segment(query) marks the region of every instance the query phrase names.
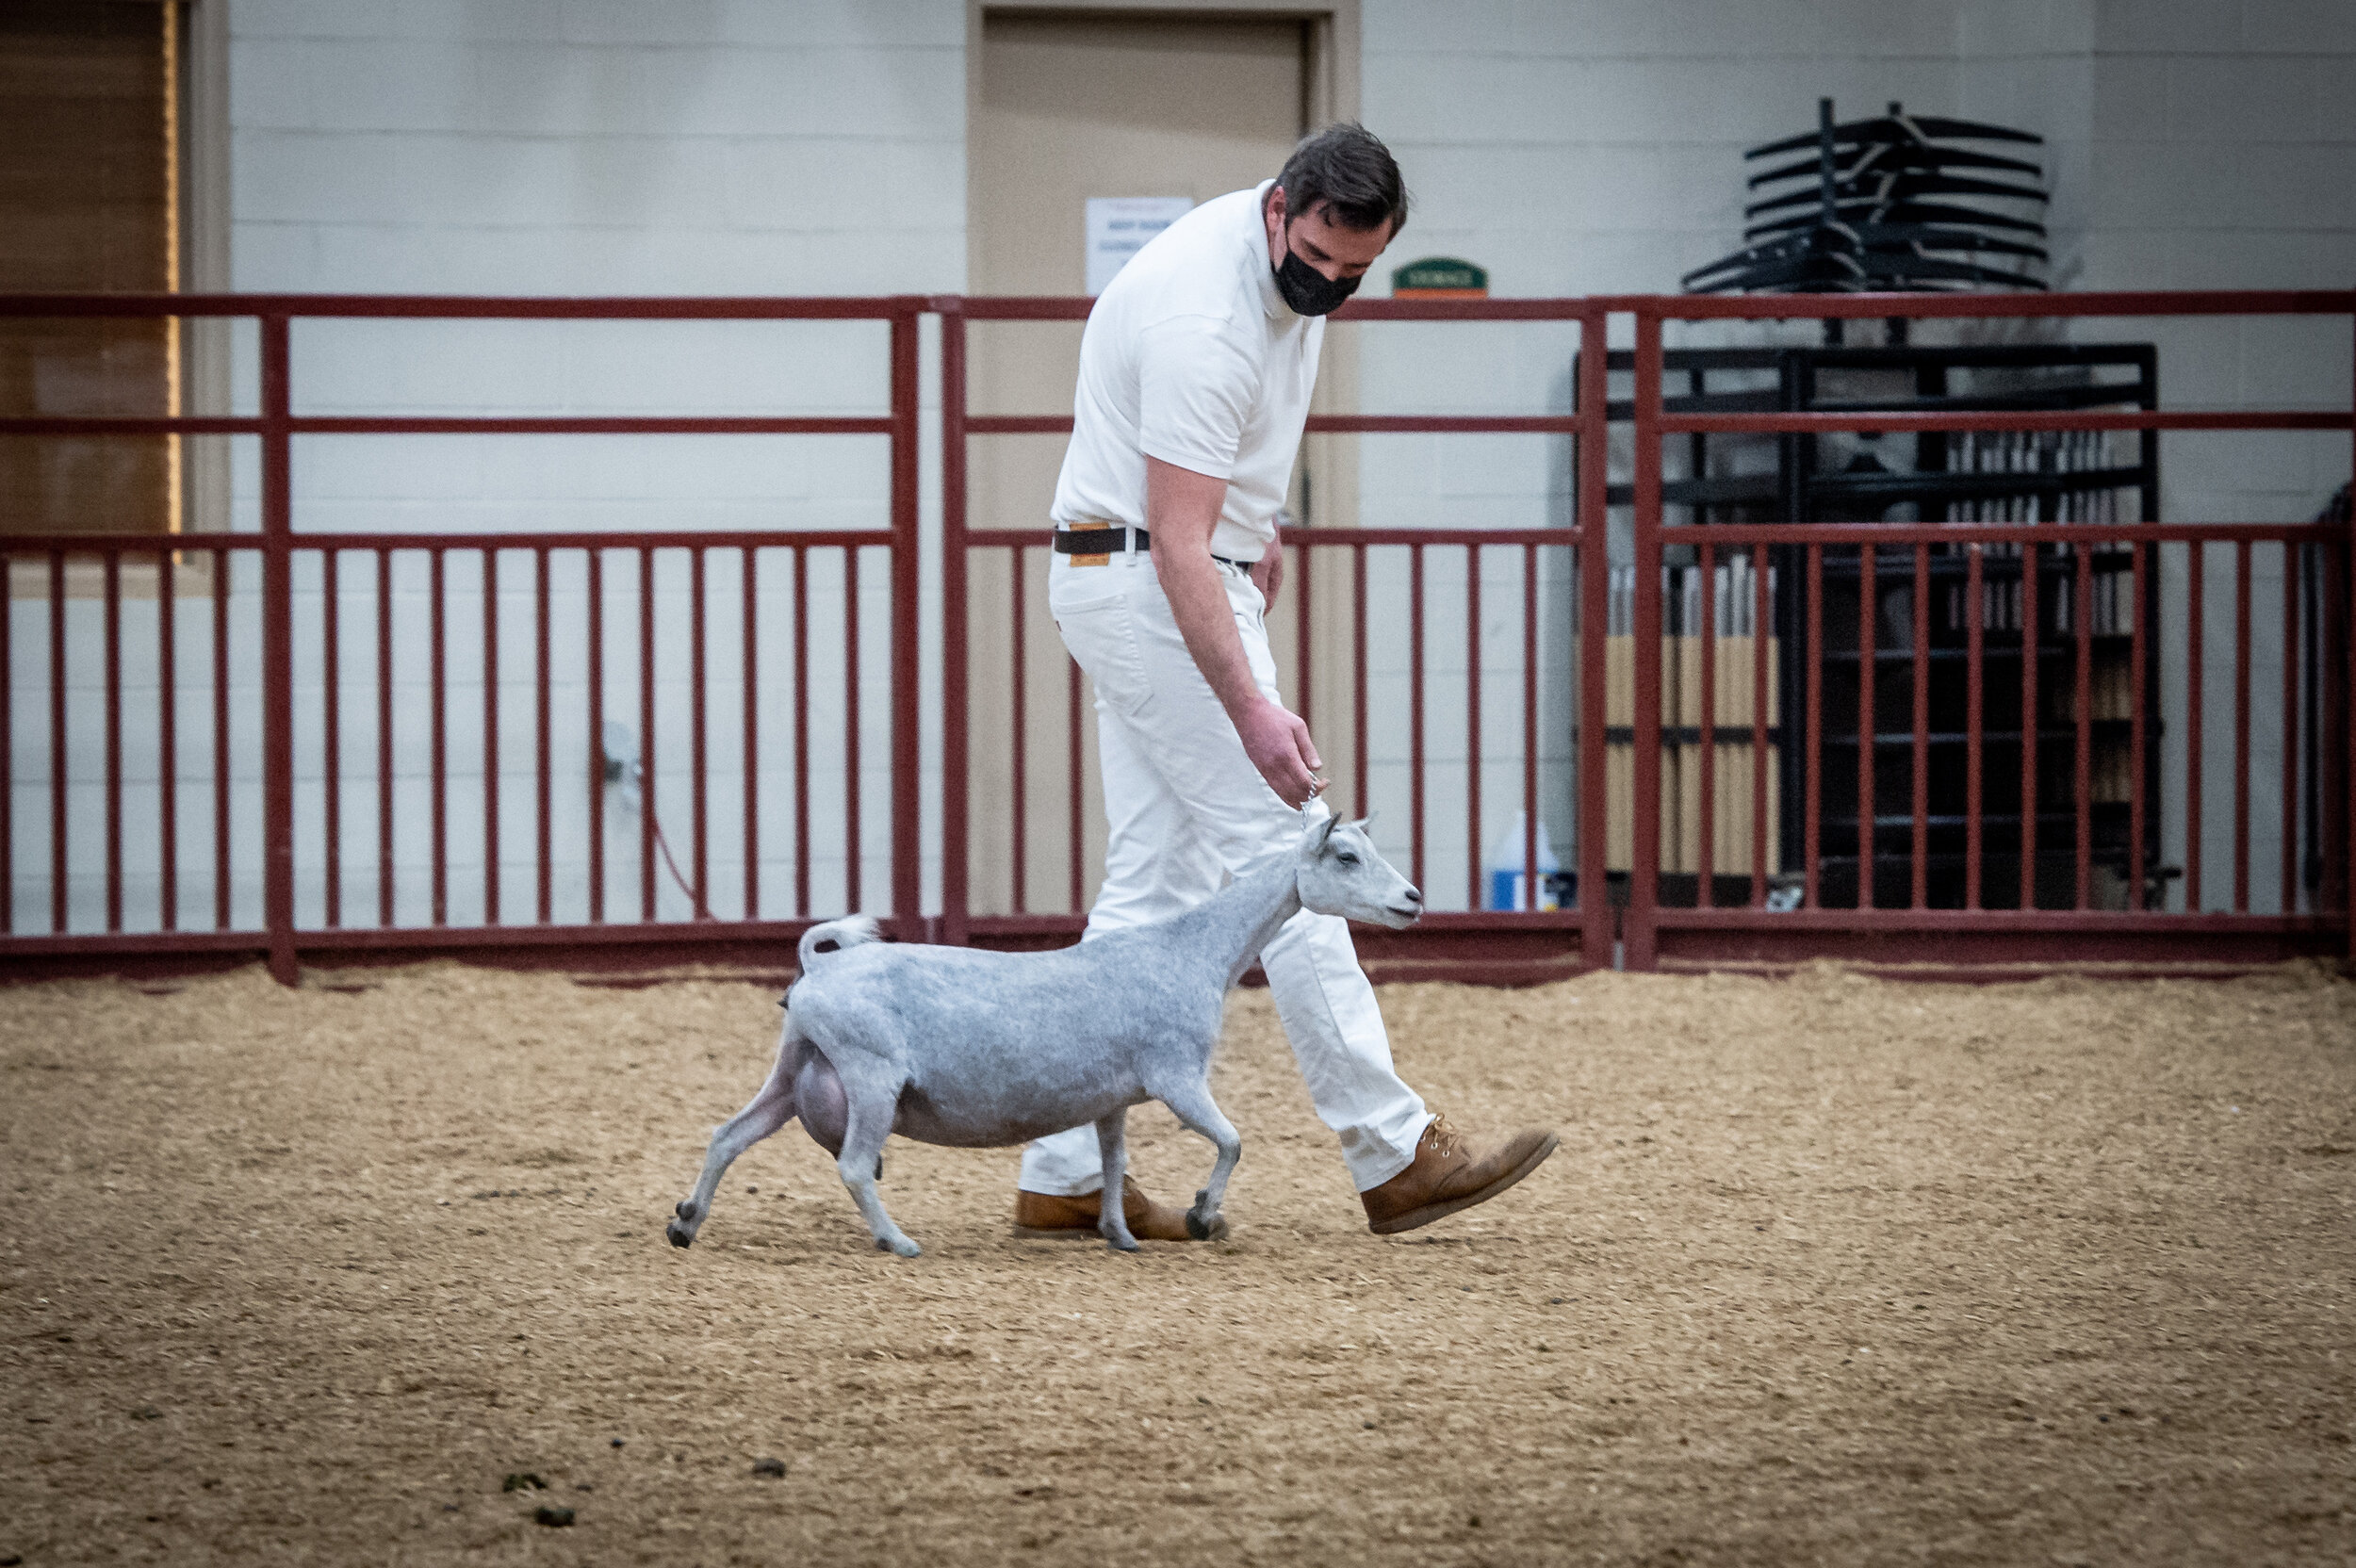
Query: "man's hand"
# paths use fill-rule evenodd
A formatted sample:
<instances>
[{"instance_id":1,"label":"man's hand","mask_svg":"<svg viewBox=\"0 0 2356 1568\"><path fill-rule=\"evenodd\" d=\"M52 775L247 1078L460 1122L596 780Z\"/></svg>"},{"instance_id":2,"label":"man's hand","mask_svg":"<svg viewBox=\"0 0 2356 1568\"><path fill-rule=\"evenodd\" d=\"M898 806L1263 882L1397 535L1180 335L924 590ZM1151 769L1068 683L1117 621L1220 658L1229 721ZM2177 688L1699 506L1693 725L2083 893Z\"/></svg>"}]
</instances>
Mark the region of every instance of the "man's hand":
<instances>
[{"instance_id":1,"label":"man's hand","mask_svg":"<svg viewBox=\"0 0 2356 1568\"><path fill-rule=\"evenodd\" d=\"M1278 704L1263 699L1236 720L1237 731L1249 758L1270 787L1289 807L1299 809L1321 790L1324 781L1317 776L1321 764L1303 721Z\"/></svg>"}]
</instances>

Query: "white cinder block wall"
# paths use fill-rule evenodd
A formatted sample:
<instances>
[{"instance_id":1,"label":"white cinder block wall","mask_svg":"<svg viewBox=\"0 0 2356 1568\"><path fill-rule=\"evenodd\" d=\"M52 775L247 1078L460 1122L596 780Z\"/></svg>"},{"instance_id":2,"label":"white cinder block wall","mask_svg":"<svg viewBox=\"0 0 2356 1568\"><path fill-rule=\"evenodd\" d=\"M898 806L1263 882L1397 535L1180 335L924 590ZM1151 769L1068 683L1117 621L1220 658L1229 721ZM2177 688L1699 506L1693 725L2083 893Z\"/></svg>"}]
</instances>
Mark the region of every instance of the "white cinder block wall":
<instances>
[{"instance_id":1,"label":"white cinder block wall","mask_svg":"<svg viewBox=\"0 0 2356 1568\"><path fill-rule=\"evenodd\" d=\"M2341 0L1661 0L1636 7L1594 0L1366 0L1362 116L1399 152L1420 203L1399 257L1453 253L1487 265L1500 295L1660 290L1739 240L1742 146L1808 125L1820 94L1860 111L1891 100L2027 126L2049 137L2059 283L2077 287L2348 286L2356 258L2356 10ZM230 7L233 283L237 289L560 294L930 292L964 285L964 8L955 0L222 0ZM297 461L298 526L352 528L842 526L884 518L881 441L361 440L305 442ZM885 397L880 327L583 328L476 323L452 330L359 323L304 327L296 341L298 397L314 412L875 411ZM1361 487L1366 522L1539 522L1565 516L1569 463L1559 443L1534 438L1366 439ZM1362 406L1465 412L1567 407L1570 331L1366 332ZM2218 327L2125 321L2104 331L2160 341L2164 390L2177 404L2341 403L2351 382L2347 335L2282 321ZM2168 517L2303 517L2347 472L2344 438L2168 437ZM70 623L73 925L102 923L96 661L78 616ZM45 929L47 731L40 701L16 703L16 928ZM423 768L405 719L396 769L403 920L416 919ZM465 714L481 711L462 672L452 694L453 854L480 853ZM684 642L658 658L658 796L683 800L671 726L683 711ZM1461 592L1434 555L1432 675L1462 679ZM303 918L320 914L317 717L304 719ZM372 808L347 806L347 919L372 919ZM1519 580L1491 579L1483 662L1513 674ZM184 804L197 781L204 647L181 646ZM17 679L45 683L46 623L29 601L10 620ZM372 685L367 599L345 603L345 678ZM347 702L347 776L373 767L373 711ZM184 902L206 905L208 841L184 826ZM529 814L507 825L509 917L529 918L517 854L531 842ZM453 565L452 636L481 636L467 571ZM502 646L529 646L529 615L510 564ZM558 643L583 618L577 561L559 580ZM714 794L714 883L735 887L725 804ZM884 800L882 710L869 710L870 800ZM634 629L609 614L609 664L629 665ZM529 662L500 702L511 722L530 712ZM155 666L131 613L126 681ZM1464 759L1462 723L1434 727L1435 756ZM2272 899L2268 828L2256 836L2260 907ZM635 823L614 818L616 858L635 868ZM713 734L727 735L731 690L715 675ZM883 627L880 572L871 572L864 623ZM399 707L414 710L422 671L401 667ZM2232 627L2228 598L2211 604L2211 649ZM1462 860L1432 869L1435 891L1461 886ZM252 526L252 471L238 478L238 526ZM506 811L527 808L529 777L508 777ZM1377 668L1379 694L1404 685L1397 658ZM529 756L519 729L502 741L509 768ZM763 862L791 844L764 820ZM400 614L424 602L397 572ZM253 400L251 351L240 356L240 401ZM762 579L764 631L782 584ZM629 879L613 884L617 913L637 902ZM714 672L733 622L712 626ZM2212 746L2225 728L2211 679ZM938 493L926 437L926 515ZM869 854L889 827L868 813ZM1460 814L1435 792L1434 822Z\"/></svg>"}]
</instances>

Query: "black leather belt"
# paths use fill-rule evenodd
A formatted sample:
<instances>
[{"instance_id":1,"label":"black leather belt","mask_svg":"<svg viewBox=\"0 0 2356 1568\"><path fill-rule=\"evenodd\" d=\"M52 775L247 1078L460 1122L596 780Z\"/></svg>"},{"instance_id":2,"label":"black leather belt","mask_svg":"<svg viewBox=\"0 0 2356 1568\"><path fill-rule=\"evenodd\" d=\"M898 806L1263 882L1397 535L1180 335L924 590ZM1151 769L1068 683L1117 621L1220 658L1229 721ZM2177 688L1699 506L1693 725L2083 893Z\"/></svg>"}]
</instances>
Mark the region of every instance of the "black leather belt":
<instances>
[{"instance_id":1,"label":"black leather belt","mask_svg":"<svg viewBox=\"0 0 2356 1568\"><path fill-rule=\"evenodd\" d=\"M1100 555L1122 552L1128 547L1128 537L1133 535L1136 548L1150 548L1150 532L1145 528L1109 527L1080 530L1055 530L1053 535L1053 547L1055 552L1070 555ZM1219 565L1247 569L1252 564L1214 556L1210 558Z\"/></svg>"}]
</instances>

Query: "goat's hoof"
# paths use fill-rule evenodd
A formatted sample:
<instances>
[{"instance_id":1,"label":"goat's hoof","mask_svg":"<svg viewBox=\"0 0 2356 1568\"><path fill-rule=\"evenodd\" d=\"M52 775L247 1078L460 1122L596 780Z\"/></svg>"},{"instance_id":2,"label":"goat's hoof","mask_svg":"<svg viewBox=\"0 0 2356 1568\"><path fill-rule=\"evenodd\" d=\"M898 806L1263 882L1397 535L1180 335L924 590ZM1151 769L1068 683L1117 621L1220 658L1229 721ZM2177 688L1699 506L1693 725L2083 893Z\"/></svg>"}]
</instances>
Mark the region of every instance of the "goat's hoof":
<instances>
[{"instance_id":1,"label":"goat's hoof","mask_svg":"<svg viewBox=\"0 0 2356 1568\"><path fill-rule=\"evenodd\" d=\"M1222 1213L1204 1214L1199 1210L1191 1209L1186 1214L1186 1225L1190 1237L1198 1241L1222 1240L1229 1234L1229 1224Z\"/></svg>"},{"instance_id":2,"label":"goat's hoof","mask_svg":"<svg viewBox=\"0 0 2356 1568\"><path fill-rule=\"evenodd\" d=\"M891 1252L902 1258L912 1258L921 1255L922 1248L911 1239L902 1237L896 1240L886 1238L877 1238L875 1244L877 1250Z\"/></svg>"},{"instance_id":3,"label":"goat's hoof","mask_svg":"<svg viewBox=\"0 0 2356 1568\"><path fill-rule=\"evenodd\" d=\"M1107 1235L1104 1238L1109 1249L1123 1252L1135 1252L1140 1250L1139 1244L1133 1235L1116 1236Z\"/></svg>"},{"instance_id":4,"label":"goat's hoof","mask_svg":"<svg viewBox=\"0 0 2356 1568\"><path fill-rule=\"evenodd\" d=\"M694 1231L681 1222L675 1220L666 1227L666 1236L672 1246L682 1250L690 1247L695 1237Z\"/></svg>"}]
</instances>

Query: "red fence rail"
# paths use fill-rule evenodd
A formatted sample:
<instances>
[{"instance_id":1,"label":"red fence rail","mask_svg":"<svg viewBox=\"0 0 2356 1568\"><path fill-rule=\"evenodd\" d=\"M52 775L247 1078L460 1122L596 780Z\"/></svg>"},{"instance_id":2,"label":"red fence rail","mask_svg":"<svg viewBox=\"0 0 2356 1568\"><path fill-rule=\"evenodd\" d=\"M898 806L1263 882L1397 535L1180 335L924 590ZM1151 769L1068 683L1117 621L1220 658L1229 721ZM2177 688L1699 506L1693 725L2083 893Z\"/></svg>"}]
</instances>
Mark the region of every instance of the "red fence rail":
<instances>
[{"instance_id":1,"label":"red fence rail","mask_svg":"<svg viewBox=\"0 0 2356 1568\"><path fill-rule=\"evenodd\" d=\"M0 297L0 316L246 317L259 323L261 403L254 415L0 418L0 438L237 434L261 446L259 531L190 535L5 534L0 669L0 956L18 970L200 963L262 951L285 980L303 962L460 950L582 965L694 960L770 966L810 916L876 900L859 846L889 817L883 876L899 937L1009 945L1069 940L1085 921L1084 684L1059 651L1025 644L1046 525L971 527L969 453L975 439L1069 431L1069 415L968 411L968 322L1081 320L1087 300L586 300L191 295ZM1573 410L1515 415L1321 415L1312 433L1515 433L1566 440L1577 458L1568 527L1289 528L1293 694L1314 723L1350 728L1351 807L1369 804L1377 732L1402 747L1403 855L1422 879L1442 839L1466 846L1465 907L1367 946L1386 972L1526 978L1609 962L1616 939L1629 966L1792 961L1819 954L1959 961L2107 957L2164 961L2348 950L2356 776L2349 756L2356 551L2339 524L1668 523L1661 497L1664 437L1707 433L2356 430L2347 410L1673 415L1661 397L1665 321L1778 318L2356 316L2356 293L1360 302L1338 320L1569 322L1581 342ZM888 527L826 531L418 534L298 530L291 462L300 436L541 433L875 435L890 445ZM889 326L889 407L843 416L297 415L291 323L316 318L876 320ZM1061 732L1049 779L1014 745L1006 787L1011 908L977 911L972 602L981 564L1009 583L1009 698L1017 729ZM921 908L917 322L941 318L941 900ZM1756 645L1745 673L1719 631L1725 591L1761 627L1779 593L1804 601L1808 697L1798 720L1806 803L1797 909L1770 906L1794 848L1768 857L1769 669ZM572 761L595 762L606 717L635 718L645 756L667 725L685 765L585 787L651 790L683 841L663 839L652 809L608 867L602 832L588 833L587 906L569 912L553 890ZM1612 568L1607 560L1605 329L1631 318L1636 348L1628 734L1612 728ZM2116 854L2091 743L2118 725L2130 758L2119 840L2140 847L2153 810L2147 760L2181 755L2185 855L2172 909L2126 857L2124 907L2098 907ZM1554 820L1573 824L1571 906L1542 908L1540 682L1564 683L1568 759ZM1698 726L1664 712L1664 564L1673 546L1698 561ZM1692 905L1663 901L1662 757L1694 730L1699 882ZM2147 606L2184 595L2183 729L2168 737L2145 679ZM1824 623L1826 576L1906 585L1923 612L1885 644L1871 613L1848 631ZM1485 908L1483 789L1523 810L1517 908ZM2281 906L2251 907L2257 792L2280 788L2285 824L2302 789L2323 806L2280 834ZM2000 627L1976 609L1934 641L1930 590L1950 583L1973 605L1994 580L2018 579L2027 620ZM860 583L889 582L885 694L860 686ZM2278 612L2253 582L2281 554L2282 688L2262 693L2252 630ZM1462 805L1435 785L1432 733L1461 694L1466 736ZM2125 637L2135 683L2120 714L2098 711L2090 673L2108 636ZM1407 656L1400 699L1369 687L1369 619L1396 591L1400 623L1373 632ZM1834 756L1821 728L1827 669L1862 719L1857 759ZM889 805L863 794L860 711L888 714ZM2252 715L2279 696L2282 776L2252 778ZM155 928L133 929L128 860L156 844ZM2096 570L2124 562L2126 632L2095 629ZM1966 710L1933 712L1924 671L1945 658L1967 667ZM1960 852L1969 884L1961 907L1932 907L1927 868ZM811 834L839 828L848 850L839 889L817 886ZM125 610L154 576L155 652L133 655ZM1744 894L1727 903L1716 874L1726 834L1749 840ZM423 822L425 881L413 889L390 874L399 838ZM2004 792L2031 800L2017 865L1999 866ZM2203 764L2221 702L2232 709L2232 784ZM1062 837L1059 888L1041 885L1026 853L1041 831ZM461 728L483 766L480 800L449 788ZM2067 771L2069 808L2041 823L2034 805L2043 769ZM1624 908L1607 897L1609 837L1630 836ZM427 765L410 794L391 787L414 721ZM1484 759L1484 715L1518 710L1520 735ZM68 765L92 710L100 727L94 783ZM811 730L816 690L855 716L836 738ZM453 836L483 844L479 885L458 886ZM812 582L843 587L840 625L814 623ZM1484 619L1519 649L1484 680ZM2065 711L2039 713L2038 662L2053 661ZM1827 900L1844 832L1859 894ZM1432 625L1462 609L1465 646L1438 650ZM297 846L318 833L319 889L297 876ZM1435 697L1434 659L1462 654L1464 676ZM742 888L713 870L722 839L743 854ZM75 876L99 889L93 916L71 919ZM657 666L683 670L678 708L658 694ZM762 847L784 838L793 864L764 878ZM2069 873L2054 891L2034 875L2047 849ZM394 602L423 580L421 632ZM315 721L324 789L302 781ZM2209 607L2218 573L2232 575L2230 617ZM500 765L520 721L531 765ZM47 919L17 930L20 886ZM1759 567L1775 550L1800 564L1781 579ZM2328 868L2302 894L2299 851ZM481 627L454 623L477 584ZM1615 790L1629 802L1624 829L1606 820ZM152 751L155 798L133 776ZM674 859L681 898L657 897ZM841 779L841 810L812 805Z\"/></svg>"}]
</instances>

